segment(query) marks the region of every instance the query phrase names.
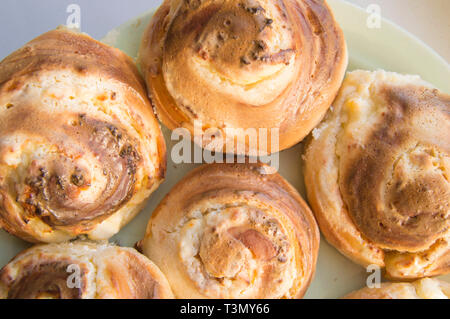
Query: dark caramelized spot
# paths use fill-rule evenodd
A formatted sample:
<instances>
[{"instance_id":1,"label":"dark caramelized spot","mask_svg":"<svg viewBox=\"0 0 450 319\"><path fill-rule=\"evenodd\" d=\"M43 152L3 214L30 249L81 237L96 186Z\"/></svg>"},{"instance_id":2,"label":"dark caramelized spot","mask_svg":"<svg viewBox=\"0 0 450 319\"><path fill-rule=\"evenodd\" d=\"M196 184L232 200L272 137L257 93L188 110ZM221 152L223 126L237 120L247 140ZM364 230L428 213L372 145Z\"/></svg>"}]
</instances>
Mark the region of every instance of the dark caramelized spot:
<instances>
[{"instance_id":1,"label":"dark caramelized spot","mask_svg":"<svg viewBox=\"0 0 450 319\"><path fill-rule=\"evenodd\" d=\"M244 3L240 3L239 6L243 8L248 12L252 14L263 13L265 12L265 9L259 5L254 6L250 6L250 5Z\"/></svg>"},{"instance_id":2,"label":"dark caramelized spot","mask_svg":"<svg viewBox=\"0 0 450 319\"><path fill-rule=\"evenodd\" d=\"M75 70L80 73L86 73L87 71L87 66L83 65L77 65L76 67L75 65Z\"/></svg>"},{"instance_id":3,"label":"dark caramelized spot","mask_svg":"<svg viewBox=\"0 0 450 319\"><path fill-rule=\"evenodd\" d=\"M247 57L243 56L242 58L241 56L241 62L242 64L249 65L250 63L249 59Z\"/></svg>"},{"instance_id":4,"label":"dark caramelized spot","mask_svg":"<svg viewBox=\"0 0 450 319\"><path fill-rule=\"evenodd\" d=\"M79 187L83 185L84 183L84 178L82 174L78 172L72 174L71 179L72 184Z\"/></svg>"},{"instance_id":5,"label":"dark caramelized spot","mask_svg":"<svg viewBox=\"0 0 450 319\"><path fill-rule=\"evenodd\" d=\"M124 157L128 155L132 154L133 150L133 147L130 145L125 145L125 147L124 145L120 151L120 157Z\"/></svg>"},{"instance_id":6,"label":"dark caramelized spot","mask_svg":"<svg viewBox=\"0 0 450 319\"><path fill-rule=\"evenodd\" d=\"M266 43L262 40L255 40L254 43L255 43L255 47L257 51L263 51L267 49L267 47Z\"/></svg>"}]
</instances>

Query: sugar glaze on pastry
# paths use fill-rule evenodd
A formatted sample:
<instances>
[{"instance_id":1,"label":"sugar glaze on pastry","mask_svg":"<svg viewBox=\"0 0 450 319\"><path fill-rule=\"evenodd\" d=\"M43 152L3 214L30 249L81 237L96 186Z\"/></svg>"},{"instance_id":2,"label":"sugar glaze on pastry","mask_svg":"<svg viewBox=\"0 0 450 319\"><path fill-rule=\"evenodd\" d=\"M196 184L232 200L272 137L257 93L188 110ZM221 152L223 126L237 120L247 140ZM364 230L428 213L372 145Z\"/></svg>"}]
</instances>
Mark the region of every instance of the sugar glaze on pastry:
<instances>
[{"instance_id":1,"label":"sugar glaze on pastry","mask_svg":"<svg viewBox=\"0 0 450 319\"><path fill-rule=\"evenodd\" d=\"M167 277L177 298L302 298L313 277L317 258L319 242L319 234L317 226L310 210L297 192L278 174L265 174L266 165L259 164L213 164L202 166L188 174L163 200L153 213L148 225L145 237L140 244L144 253L157 264Z\"/></svg>"},{"instance_id":2,"label":"sugar glaze on pastry","mask_svg":"<svg viewBox=\"0 0 450 319\"><path fill-rule=\"evenodd\" d=\"M437 90L417 76L403 75L381 71L355 71L348 74L330 112L322 123L313 133L305 155L305 179L308 197L321 229L327 239L343 253L363 265L375 264L386 268L387 276L397 278L415 278L450 273L450 96Z\"/></svg>"}]
</instances>

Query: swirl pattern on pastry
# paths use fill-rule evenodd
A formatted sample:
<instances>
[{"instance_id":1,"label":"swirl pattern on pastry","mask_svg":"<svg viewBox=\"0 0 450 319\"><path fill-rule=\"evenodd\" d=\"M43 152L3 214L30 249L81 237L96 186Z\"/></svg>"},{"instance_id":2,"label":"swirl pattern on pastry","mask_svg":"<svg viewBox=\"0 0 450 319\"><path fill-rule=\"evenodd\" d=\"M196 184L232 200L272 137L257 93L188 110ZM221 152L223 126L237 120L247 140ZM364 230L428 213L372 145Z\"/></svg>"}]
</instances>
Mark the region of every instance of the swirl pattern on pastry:
<instances>
[{"instance_id":1,"label":"swirl pattern on pastry","mask_svg":"<svg viewBox=\"0 0 450 319\"><path fill-rule=\"evenodd\" d=\"M11 233L32 242L58 242L84 234L94 239L106 239L113 235L138 212L143 202L159 185L165 174L165 144L161 132L146 95L145 86L132 60L120 51L96 41L86 35L73 32L66 29L56 29L40 36L6 58L0 64L0 226Z\"/></svg>"},{"instance_id":2,"label":"swirl pattern on pastry","mask_svg":"<svg viewBox=\"0 0 450 319\"><path fill-rule=\"evenodd\" d=\"M387 275L396 278L417 278L449 273L450 266L450 96L435 89L418 77L385 72L354 71L347 76L331 111L324 122L314 131L305 156L305 178L308 196L321 228L328 240L349 257L364 265L375 264L386 267Z\"/></svg>"},{"instance_id":3,"label":"swirl pattern on pastry","mask_svg":"<svg viewBox=\"0 0 450 319\"><path fill-rule=\"evenodd\" d=\"M141 299L164 299L173 298L172 292L165 277L156 265L132 248L124 248L105 243L96 243L84 241L76 241L69 243L38 245L24 251L18 255L0 271L0 299Z\"/></svg>"},{"instance_id":4,"label":"swirl pattern on pastry","mask_svg":"<svg viewBox=\"0 0 450 319\"><path fill-rule=\"evenodd\" d=\"M177 298L298 298L303 296L314 274L319 244L319 232L313 216L309 208L295 189L278 174L265 174L268 167L261 164L213 164L202 166L188 174L163 200L154 212L149 222L145 237L141 243L144 254L150 258L163 270Z\"/></svg>"},{"instance_id":5,"label":"swirl pattern on pastry","mask_svg":"<svg viewBox=\"0 0 450 319\"><path fill-rule=\"evenodd\" d=\"M441 280L428 278L424 278L410 283L382 283L379 288L369 288L367 287L351 293L344 297L346 299L450 299L450 283Z\"/></svg>"},{"instance_id":6,"label":"swirl pattern on pastry","mask_svg":"<svg viewBox=\"0 0 450 319\"><path fill-rule=\"evenodd\" d=\"M228 153L243 153L255 155L283 150L299 142L318 124L331 104L341 84L347 64L347 51L343 35L326 3L318 0L166 0L155 14L144 36L140 51L140 64L146 80L151 99L162 122L171 129L182 127L189 129L194 137L194 121L202 122L203 137L202 146L206 148L216 147L214 141L221 137ZM245 129L269 129L266 138L259 132L259 145L254 145L245 139ZM273 128L279 130L279 146L271 150L271 136ZM230 133L232 129L244 129Z\"/></svg>"}]
</instances>

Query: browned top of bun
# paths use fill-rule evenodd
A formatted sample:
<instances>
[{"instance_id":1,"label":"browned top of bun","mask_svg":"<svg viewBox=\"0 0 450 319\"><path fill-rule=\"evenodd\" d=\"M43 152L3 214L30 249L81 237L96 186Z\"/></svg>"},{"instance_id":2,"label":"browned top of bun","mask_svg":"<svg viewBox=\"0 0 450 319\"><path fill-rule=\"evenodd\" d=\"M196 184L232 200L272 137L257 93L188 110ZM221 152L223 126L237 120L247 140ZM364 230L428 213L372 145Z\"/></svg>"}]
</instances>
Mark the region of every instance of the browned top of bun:
<instances>
[{"instance_id":1,"label":"browned top of bun","mask_svg":"<svg viewBox=\"0 0 450 319\"><path fill-rule=\"evenodd\" d=\"M290 147L300 141L321 119L333 100L342 80L347 63L346 46L343 35L325 1L309 0L247 0L243 1L229 0L184 1L166 0L155 14L144 36L140 53L140 63L145 76L152 100L162 121L170 128L185 127L191 130L195 120L202 121L204 128L217 129L223 136L225 128L276 128L280 130L280 150Z\"/></svg>"},{"instance_id":2,"label":"browned top of bun","mask_svg":"<svg viewBox=\"0 0 450 319\"><path fill-rule=\"evenodd\" d=\"M386 106L379 122L375 123L366 134L365 148L349 149L344 163L341 164L341 174L340 187L344 200L355 223L368 239L384 248L399 250L421 250L428 247L448 231L450 204L450 181L447 175L445 162L450 152L450 97L435 90L408 85L402 86L384 85L380 90L378 102Z\"/></svg>"},{"instance_id":3,"label":"browned top of bun","mask_svg":"<svg viewBox=\"0 0 450 319\"><path fill-rule=\"evenodd\" d=\"M130 86L142 96L146 96L145 85L132 60L120 50L108 46L82 33L77 33L68 29L60 28L45 33L34 39L18 50L4 59L1 63L0 82L0 93L21 89L26 83L26 79L42 71L69 69L80 74L97 74L105 78L112 78Z\"/></svg>"},{"instance_id":4,"label":"browned top of bun","mask_svg":"<svg viewBox=\"0 0 450 319\"><path fill-rule=\"evenodd\" d=\"M48 241L50 236L61 240L63 236L52 236L47 227L61 227L70 233L80 234L89 232L97 225L124 207L134 197L136 206L156 188L164 176L166 163L164 139L147 98L145 85L132 60L119 50L98 42L86 35L62 28L45 33L30 42L0 62L0 178L0 192L3 196L0 211L0 223L10 232L31 241ZM127 207L124 220L116 220L120 224L133 216ZM40 226L33 224L38 218L46 225Z\"/></svg>"},{"instance_id":5,"label":"browned top of bun","mask_svg":"<svg viewBox=\"0 0 450 319\"><path fill-rule=\"evenodd\" d=\"M0 271L0 298L17 299L36 299L40 298L77 299L91 298L102 299L112 298L121 299L148 299L171 298L172 294L167 282L160 270L144 256L130 248L123 248L107 244L99 244L77 241L79 242L35 246L22 252Z\"/></svg>"},{"instance_id":6,"label":"browned top of bun","mask_svg":"<svg viewBox=\"0 0 450 319\"><path fill-rule=\"evenodd\" d=\"M417 76L399 74L380 70L373 72L357 70L348 74L330 112L320 126L314 130L305 155L305 179L309 199L325 236L345 254L365 265L374 264L386 267L388 276L398 278L415 278L446 273L450 270L450 118L450 96L437 90Z\"/></svg>"},{"instance_id":7,"label":"browned top of bun","mask_svg":"<svg viewBox=\"0 0 450 319\"><path fill-rule=\"evenodd\" d=\"M212 164L202 166L189 173L180 183L176 185L155 210L149 222L146 235L142 242L143 252L161 268L170 282L175 295L180 298L299 298L303 296L313 277L318 254L319 234L317 226L310 210L296 190L278 174L267 174L270 168L261 164Z\"/></svg>"}]
</instances>

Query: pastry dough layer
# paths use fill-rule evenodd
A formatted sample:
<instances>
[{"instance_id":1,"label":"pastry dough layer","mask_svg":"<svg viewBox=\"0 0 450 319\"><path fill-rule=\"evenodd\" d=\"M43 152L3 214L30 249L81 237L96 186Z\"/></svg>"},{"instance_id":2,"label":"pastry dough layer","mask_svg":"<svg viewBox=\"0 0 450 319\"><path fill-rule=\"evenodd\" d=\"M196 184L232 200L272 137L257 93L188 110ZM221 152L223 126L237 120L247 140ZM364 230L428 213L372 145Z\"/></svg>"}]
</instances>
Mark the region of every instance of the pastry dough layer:
<instances>
[{"instance_id":1,"label":"pastry dough layer","mask_svg":"<svg viewBox=\"0 0 450 319\"><path fill-rule=\"evenodd\" d=\"M147 98L144 84L132 60L120 51L96 41L86 35L63 29L57 29L44 34L33 40L0 62L0 226L9 232L26 240L34 242L58 242L83 235L93 239L106 239L118 232L122 226L135 216L147 198L159 185L165 174L165 144L160 129Z\"/></svg>"},{"instance_id":2,"label":"pastry dough layer","mask_svg":"<svg viewBox=\"0 0 450 319\"><path fill-rule=\"evenodd\" d=\"M27 299L47 298L68 299L148 299L173 298L171 290L166 279L156 265L132 248L124 248L105 243L98 243L78 241L70 243L39 245L26 250L18 255L0 271L0 298Z\"/></svg>"},{"instance_id":3,"label":"pastry dough layer","mask_svg":"<svg viewBox=\"0 0 450 319\"><path fill-rule=\"evenodd\" d=\"M450 284L440 280L428 278L424 278L410 283L382 283L380 288L364 288L358 291L353 292L343 298L350 299L450 299Z\"/></svg>"},{"instance_id":4,"label":"pastry dough layer","mask_svg":"<svg viewBox=\"0 0 450 319\"><path fill-rule=\"evenodd\" d=\"M206 0L190 1L166 0L156 12L143 38L139 61L146 80L150 96L163 123L171 129L182 127L189 129L194 137L194 121L201 123L203 131L202 147L213 148L217 146L217 140L222 139L226 152L255 155L279 151L288 148L302 140L322 118L335 96L342 81L347 64L347 51L343 34L325 1L311 0ZM258 144L253 144L245 138L247 129L255 129L259 137ZM272 144L273 130L279 130L279 145ZM268 135L258 131L262 127ZM238 133L231 129L243 129Z\"/></svg>"},{"instance_id":5,"label":"pastry dough layer","mask_svg":"<svg viewBox=\"0 0 450 319\"><path fill-rule=\"evenodd\" d=\"M355 71L348 74L332 109L319 127L314 130L305 155L305 180L309 199L322 231L328 240L343 253L363 265L376 264L385 267L388 276L398 278L415 278L449 273L450 266L450 96L436 90L416 76L403 75L381 71Z\"/></svg>"},{"instance_id":6,"label":"pastry dough layer","mask_svg":"<svg viewBox=\"0 0 450 319\"><path fill-rule=\"evenodd\" d=\"M177 298L298 298L302 297L313 277L317 258L319 243L319 235L317 226L310 210L297 192L278 174L265 174L267 166L260 164L214 164L202 166L188 174L163 200L154 212L149 222L146 234L141 244L145 255L152 259L164 272Z\"/></svg>"}]
</instances>

